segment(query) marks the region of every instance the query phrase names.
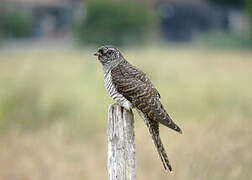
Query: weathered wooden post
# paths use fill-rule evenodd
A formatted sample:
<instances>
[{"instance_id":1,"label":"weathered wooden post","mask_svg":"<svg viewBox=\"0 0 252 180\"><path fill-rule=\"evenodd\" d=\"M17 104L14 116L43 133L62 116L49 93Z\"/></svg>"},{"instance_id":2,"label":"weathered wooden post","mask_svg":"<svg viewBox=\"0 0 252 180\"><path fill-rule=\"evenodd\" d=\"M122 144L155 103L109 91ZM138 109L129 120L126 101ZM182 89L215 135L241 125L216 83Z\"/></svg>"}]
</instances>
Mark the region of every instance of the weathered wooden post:
<instances>
[{"instance_id":1,"label":"weathered wooden post","mask_svg":"<svg viewBox=\"0 0 252 180\"><path fill-rule=\"evenodd\" d=\"M136 149L135 145L134 122L134 117L132 111L129 111L120 106L115 104L109 106L108 113L108 131L107 129L108 137L108 159L107 166L108 170L109 180L136 180Z\"/></svg>"}]
</instances>

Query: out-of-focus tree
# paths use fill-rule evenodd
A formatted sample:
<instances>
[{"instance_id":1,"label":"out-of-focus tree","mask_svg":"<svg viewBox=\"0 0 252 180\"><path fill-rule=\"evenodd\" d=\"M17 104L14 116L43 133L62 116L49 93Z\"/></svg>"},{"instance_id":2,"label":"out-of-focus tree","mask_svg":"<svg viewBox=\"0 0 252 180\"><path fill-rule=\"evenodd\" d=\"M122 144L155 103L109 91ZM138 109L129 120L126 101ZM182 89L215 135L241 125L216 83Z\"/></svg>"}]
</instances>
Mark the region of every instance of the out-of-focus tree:
<instances>
[{"instance_id":1,"label":"out-of-focus tree","mask_svg":"<svg viewBox=\"0 0 252 180\"><path fill-rule=\"evenodd\" d=\"M81 43L94 44L104 44L123 45L129 42L143 42L143 41L149 33L153 24L155 24L155 18L154 13L151 8L147 6L144 2L139 1L135 2L135 1L122 0L118 1L112 0L98 0L96 1L88 1L86 5L86 13L84 17L77 23L76 34L78 39Z\"/></svg>"},{"instance_id":2,"label":"out-of-focus tree","mask_svg":"<svg viewBox=\"0 0 252 180\"><path fill-rule=\"evenodd\" d=\"M3 10L2 5L0 0L0 41L3 35Z\"/></svg>"},{"instance_id":3,"label":"out-of-focus tree","mask_svg":"<svg viewBox=\"0 0 252 180\"><path fill-rule=\"evenodd\" d=\"M2 19L2 33L5 38L18 38L29 37L33 32L33 24L32 17L20 11L14 11L10 12L7 12L3 14Z\"/></svg>"}]
</instances>

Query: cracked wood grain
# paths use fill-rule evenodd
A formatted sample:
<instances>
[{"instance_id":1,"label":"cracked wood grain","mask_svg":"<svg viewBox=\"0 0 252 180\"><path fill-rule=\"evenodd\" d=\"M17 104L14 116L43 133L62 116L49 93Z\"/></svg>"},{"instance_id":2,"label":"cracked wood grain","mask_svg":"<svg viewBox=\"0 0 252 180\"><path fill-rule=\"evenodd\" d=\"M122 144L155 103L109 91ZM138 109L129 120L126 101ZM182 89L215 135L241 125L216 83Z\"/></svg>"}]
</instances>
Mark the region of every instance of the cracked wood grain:
<instances>
[{"instance_id":1,"label":"cracked wood grain","mask_svg":"<svg viewBox=\"0 0 252 180\"><path fill-rule=\"evenodd\" d=\"M115 104L109 106L108 113L108 128L107 132L108 136L108 158L107 165L109 180L136 180L136 149L135 145L134 122L134 117L132 111L129 111L120 106Z\"/></svg>"}]
</instances>

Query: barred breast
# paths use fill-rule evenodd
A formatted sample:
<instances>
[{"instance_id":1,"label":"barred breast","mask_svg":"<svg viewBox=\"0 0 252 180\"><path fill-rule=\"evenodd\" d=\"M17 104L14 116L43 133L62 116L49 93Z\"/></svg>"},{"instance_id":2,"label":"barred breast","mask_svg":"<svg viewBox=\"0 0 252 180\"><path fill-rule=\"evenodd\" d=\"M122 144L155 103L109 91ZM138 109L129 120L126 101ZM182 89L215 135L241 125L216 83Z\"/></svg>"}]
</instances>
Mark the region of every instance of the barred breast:
<instances>
[{"instance_id":1,"label":"barred breast","mask_svg":"<svg viewBox=\"0 0 252 180\"><path fill-rule=\"evenodd\" d=\"M115 86L112 81L111 72L110 70L108 73L104 73L104 79L105 87L107 90L109 94L112 98L113 99L122 106L129 110L132 108L132 104L121 94L117 91Z\"/></svg>"}]
</instances>

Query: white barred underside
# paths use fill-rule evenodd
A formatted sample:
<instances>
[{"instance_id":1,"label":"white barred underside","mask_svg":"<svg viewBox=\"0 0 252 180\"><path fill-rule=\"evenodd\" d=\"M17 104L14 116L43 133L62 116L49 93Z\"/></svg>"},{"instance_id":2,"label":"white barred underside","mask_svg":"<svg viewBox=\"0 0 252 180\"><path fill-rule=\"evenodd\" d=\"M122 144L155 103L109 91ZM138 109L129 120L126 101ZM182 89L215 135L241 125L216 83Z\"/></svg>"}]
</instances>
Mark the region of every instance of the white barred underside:
<instances>
[{"instance_id":1,"label":"white barred underside","mask_svg":"<svg viewBox=\"0 0 252 180\"><path fill-rule=\"evenodd\" d=\"M107 72L109 73L104 74L104 79L105 87L107 90L110 96L120 105L129 110L132 108L132 104L124 97L123 96L122 94L118 93L115 87L115 86L112 81L111 75L111 71Z\"/></svg>"}]
</instances>

